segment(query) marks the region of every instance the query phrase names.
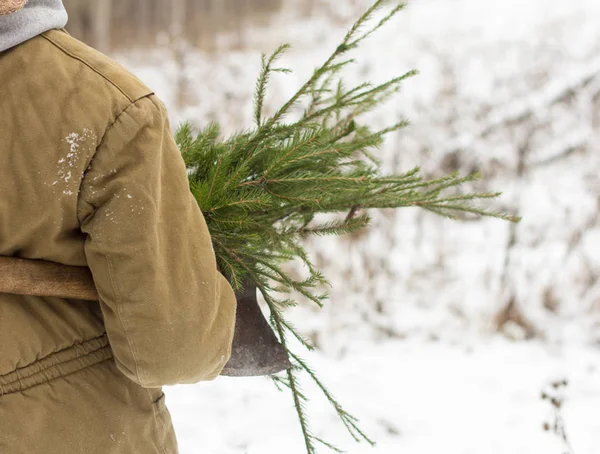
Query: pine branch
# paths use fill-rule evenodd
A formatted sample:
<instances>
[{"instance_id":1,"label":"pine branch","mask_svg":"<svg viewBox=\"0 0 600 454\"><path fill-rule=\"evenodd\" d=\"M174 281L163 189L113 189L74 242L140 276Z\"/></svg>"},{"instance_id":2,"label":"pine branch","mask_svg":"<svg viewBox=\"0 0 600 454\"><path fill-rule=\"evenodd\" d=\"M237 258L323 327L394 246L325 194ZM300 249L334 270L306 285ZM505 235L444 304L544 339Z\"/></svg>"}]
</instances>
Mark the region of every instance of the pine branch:
<instances>
[{"instance_id":1,"label":"pine branch","mask_svg":"<svg viewBox=\"0 0 600 454\"><path fill-rule=\"evenodd\" d=\"M316 348L311 344L309 340L300 335L295 327L292 326L290 322L285 319L281 318L281 322L284 327L294 335L294 336L307 350L312 351Z\"/></svg>"},{"instance_id":2,"label":"pine branch","mask_svg":"<svg viewBox=\"0 0 600 454\"><path fill-rule=\"evenodd\" d=\"M263 107L266 95L266 90L268 85L270 74L275 71L282 72L290 71L285 69L273 70L272 67L273 63L282 56L285 51L291 47L289 44L283 44L267 59L266 55L262 54L262 64L261 73L258 80L255 95L255 121L257 126L261 126Z\"/></svg>"},{"instance_id":3,"label":"pine branch","mask_svg":"<svg viewBox=\"0 0 600 454\"><path fill-rule=\"evenodd\" d=\"M517 222L517 217L473 205L477 201L495 199L501 193L465 192L461 189L480 177L476 173L462 177L457 173L428 180L422 178L419 167L398 175L384 175L381 170L381 160L376 156L387 135L408 126L406 119L379 130L362 123L363 115L379 107L399 91L404 81L417 73L412 71L378 84L363 82L348 88L340 74L354 61L347 54L392 19L406 5L393 0L377 0L352 26L341 43L301 87L271 117L263 118L269 80L273 73L289 72L288 68L275 68L275 63L290 47L285 43L269 56L263 55L254 95L254 127L223 139L219 124L212 123L196 134L189 124L182 125L175 134L189 175L190 189L205 217L212 239L219 269L225 274L236 292L248 279L260 291L269 307L271 325L293 362L285 377L272 377L277 389L287 388L291 391L308 454L316 454L316 443L340 452L337 448L312 434L304 405L308 400L298 383L298 374L306 372L323 392L354 440L372 442L358 426L358 420L346 412L303 359L289 350L286 334L291 334L309 351L314 348L283 315L283 311L298 304L293 298L277 299L272 295L297 293L322 308L329 296L327 292L317 293L318 288L332 285L316 267L302 244L303 238L313 235L341 235L359 231L370 223L369 209L415 207L449 218L456 218L458 213L492 217ZM282 265L296 259L308 269L308 278L298 281L285 272ZM283 118L305 98L309 104L300 120L286 123ZM318 215L327 213L342 216L325 222L314 222ZM391 4L389 11L374 25L367 24Z\"/></svg>"},{"instance_id":4,"label":"pine branch","mask_svg":"<svg viewBox=\"0 0 600 454\"><path fill-rule=\"evenodd\" d=\"M292 392L294 403L299 419L307 451L307 454L317 454L315 446L313 442L314 437L310 430L307 419L305 408L303 404L307 399L303 393L297 381L294 368L290 368L286 372L289 386ZM285 328L282 322L283 318L276 308L277 305L268 292L261 285L258 288L269 307L271 312L271 320L273 320L281 343L285 350L289 352L287 345L287 340L284 332ZM246 268L248 275L256 281L260 281L249 268Z\"/></svg>"},{"instance_id":5,"label":"pine branch","mask_svg":"<svg viewBox=\"0 0 600 454\"><path fill-rule=\"evenodd\" d=\"M273 125L280 120L301 97L305 95L310 88L325 74L335 69L330 66L340 55L344 54L352 48L357 46L359 42L366 38L368 35L364 36L358 40L351 44L351 40L355 34L368 20L372 18L373 14L384 6L390 0L377 0L372 7L367 10L356 22L346 36L343 41L330 56L322 66L315 70L313 75L277 112L274 116L269 119L265 126L266 128ZM391 14L370 32L372 32L381 27L403 8L404 4L395 8L392 15Z\"/></svg>"},{"instance_id":6,"label":"pine branch","mask_svg":"<svg viewBox=\"0 0 600 454\"><path fill-rule=\"evenodd\" d=\"M294 359L309 375L321 390L331 404L335 409L338 415L356 442L360 442L361 438L366 441L372 446L374 447L376 443L369 438L356 424L358 419L346 412L338 401L336 400L310 367L304 360L294 353L290 352L290 354Z\"/></svg>"}]
</instances>

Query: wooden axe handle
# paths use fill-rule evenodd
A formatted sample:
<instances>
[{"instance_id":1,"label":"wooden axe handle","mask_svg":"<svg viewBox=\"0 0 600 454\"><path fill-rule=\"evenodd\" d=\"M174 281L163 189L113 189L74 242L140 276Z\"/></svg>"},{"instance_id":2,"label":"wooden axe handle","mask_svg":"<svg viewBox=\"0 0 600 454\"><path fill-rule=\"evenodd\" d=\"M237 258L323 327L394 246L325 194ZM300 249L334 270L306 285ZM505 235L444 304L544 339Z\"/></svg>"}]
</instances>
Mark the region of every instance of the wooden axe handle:
<instances>
[{"instance_id":1,"label":"wooden axe handle","mask_svg":"<svg viewBox=\"0 0 600 454\"><path fill-rule=\"evenodd\" d=\"M0 257L0 293L7 293L38 296L49 296L84 300L97 301L99 297L89 267L71 266L46 261L22 259L11 257Z\"/></svg>"},{"instance_id":2,"label":"wooden axe handle","mask_svg":"<svg viewBox=\"0 0 600 454\"><path fill-rule=\"evenodd\" d=\"M248 285L243 294L236 295L238 306L231 358L225 366L221 374L238 377L262 375L269 375L291 367L285 350L278 342L263 316L256 300L256 288ZM7 293L23 295L46 296L95 301L100 300L89 267L69 266L52 262L5 257L0 256L0 293Z\"/></svg>"}]
</instances>

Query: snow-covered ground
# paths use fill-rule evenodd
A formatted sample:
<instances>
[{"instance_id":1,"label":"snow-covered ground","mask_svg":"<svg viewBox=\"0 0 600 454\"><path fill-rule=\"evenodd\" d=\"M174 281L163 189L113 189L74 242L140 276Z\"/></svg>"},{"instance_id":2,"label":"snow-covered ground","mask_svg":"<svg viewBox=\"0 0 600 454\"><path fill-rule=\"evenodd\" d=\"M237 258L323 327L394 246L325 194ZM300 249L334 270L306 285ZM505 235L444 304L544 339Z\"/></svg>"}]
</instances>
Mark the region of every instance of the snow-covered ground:
<instances>
[{"instance_id":1,"label":"snow-covered ground","mask_svg":"<svg viewBox=\"0 0 600 454\"><path fill-rule=\"evenodd\" d=\"M597 454L600 449L600 374L597 352L578 348L555 349L537 342L511 343L497 339L471 345L457 345L391 340L376 344L348 339L346 355L337 358L317 353L310 356L311 362L324 380L350 412L358 416L366 433L378 442L375 448L353 442L326 401L307 383L304 388L306 392L317 397L308 408L316 434L354 454L438 454L564 454L559 438L543 430L543 423L552 421L550 405L540 397L543 388L552 380L568 377L564 416L567 434L576 454ZM300 454L304 452L300 431L289 397L279 392L267 378L244 379L221 377L216 382L167 388L167 397L183 454L260 454L271 453Z\"/></svg>"},{"instance_id":2,"label":"snow-covered ground","mask_svg":"<svg viewBox=\"0 0 600 454\"><path fill-rule=\"evenodd\" d=\"M413 0L395 21L370 39L356 55L358 62L348 79L382 81L416 67L421 74L408 82L399 97L369 119L376 124L389 124L406 115L413 125L389 141L384 150L386 170L400 172L419 164L431 176L455 170L481 169L484 189L504 191L496 206L525 217L516 230L499 220L457 223L412 210L375 213L371 230L359 241L320 239L309 244L315 258L333 283L330 301L322 312L302 305L289 318L320 347L316 353L304 355L351 414L360 417L367 434L379 442L376 448L354 444L319 393L308 381L304 388L315 399L309 409L315 433L352 453L559 454L565 452L558 438L541 430L551 406L539 396L547 382L564 377L569 381L564 412L567 433L575 454L600 453L600 224L600 0ZM310 18L301 18L292 1L266 28L248 31L247 49L211 55L189 50L178 56L164 46L152 53L128 53L116 57L154 88L170 108L174 124L187 119L199 125L217 119L228 132L251 124L251 100L261 52L269 52L284 40L295 46L283 63L295 70L294 75L274 78L267 113L287 98L338 43L352 20L369 4L368 0L321 0ZM278 392L268 379L220 378L214 382L166 389L167 399L184 454L211 453L303 453L302 438L289 395ZM507 323L503 336L495 334L494 315L512 299L537 338L526 341L528 327Z\"/></svg>"}]
</instances>

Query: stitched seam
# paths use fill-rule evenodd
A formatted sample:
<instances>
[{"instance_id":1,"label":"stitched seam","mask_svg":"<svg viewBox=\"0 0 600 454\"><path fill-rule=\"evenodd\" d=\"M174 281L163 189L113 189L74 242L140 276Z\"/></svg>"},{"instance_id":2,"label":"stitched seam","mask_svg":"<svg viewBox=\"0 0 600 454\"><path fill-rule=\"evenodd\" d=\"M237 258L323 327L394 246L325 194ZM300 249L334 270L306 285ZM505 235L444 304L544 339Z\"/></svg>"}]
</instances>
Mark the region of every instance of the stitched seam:
<instances>
[{"instance_id":1,"label":"stitched seam","mask_svg":"<svg viewBox=\"0 0 600 454\"><path fill-rule=\"evenodd\" d=\"M111 257L107 254L106 256L108 267L110 281L115 290L115 296L117 297L115 303L117 305L116 312L123 330L133 357L136 374L139 379L142 386L146 385L145 375L141 366L138 361L137 356L138 356L134 341L128 333L125 323L125 317L122 313L121 293L118 283L114 277L113 267Z\"/></svg>"},{"instance_id":2,"label":"stitched seam","mask_svg":"<svg viewBox=\"0 0 600 454\"><path fill-rule=\"evenodd\" d=\"M128 104L128 105L124 107L120 113L118 113L114 120L108 125L103 135L94 152L90 157L85 168L84 174L81 180L78 193L78 199L77 203L79 206L79 201L80 199L92 207L97 208L82 197L82 188L85 178L88 173L88 169L91 163L102 146L104 145L108 135L112 130L115 125L120 119L129 109L137 104L141 100L149 97L154 94L148 94L148 95ZM81 219L78 220L81 222Z\"/></svg>"},{"instance_id":3,"label":"stitched seam","mask_svg":"<svg viewBox=\"0 0 600 454\"><path fill-rule=\"evenodd\" d=\"M138 362L138 354L133 341L127 333L127 329L124 322L124 318L122 313L121 292L116 280L111 258L107 253L106 258L111 285L114 294L116 307L116 313L124 333L134 361L135 368L135 372L141 383L146 384L145 374ZM94 158L104 144L108 135L114 126L125 113L139 101L153 95L150 94L129 104L119 113L115 119L107 128L95 152L90 161ZM92 234L101 245L103 243L96 234L96 221L94 217L92 221ZM92 206L93 206L82 197L82 200ZM83 177L82 184L85 177Z\"/></svg>"},{"instance_id":4,"label":"stitched seam","mask_svg":"<svg viewBox=\"0 0 600 454\"><path fill-rule=\"evenodd\" d=\"M161 426L159 423L157 410L156 406L156 402L153 401L152 397L148 388L143 388L145 389L150 401L153 413L153 415L157 432L160 430ZM167 454L166 450L166 446L162 443L158 443L158 447L161 453L162 454ZM160 398L164 398L164 394Z\"/></svg>"},{"instance_id":5,"label":"stitched seam","mask_svg":"<svg viewBox=\"0 0 600 454\"><path fill-rule=\"evenodd\" d=\"M107 136L112 130L115 124L120 120L121 116L127 112L130 108L136 105L139 101L153 95L149 94L132 102L131 102L126 106L123 109L108 126L102 138L98 144L94 157L97 152L99 148L103 146Z\"/></svg>"},{"instance_id":6,"label":"stitched seam","mask_svg":"<svg viewBox=\"0 0 600 454\"><path fill-rule=\"evenodd\" d=\"M77 206L79 206L81 200L89 205L93 207L94 214L97 208L85 199L82 194L82 188L86 177L89 171L90 164L94 159L100 148L103 144L108 134L120 118L129 108L136 103L131 102L120 112L116 116L114 120L108 125L101 139L96 148L89 158L89 159L86 163L85 170L80 182L77 194ZM81 220L79 217L79 210L77 210L77 214L78 220L81 224Z\"/></svg>"},{"instance_id":7,"label":"stitched seam","mask_svg":"<svg viewBox=\"0 0 600 454\"><path fill-rule=\"evenodd\" d=\"M70 358L65 359L56 363L50 363L46 366L47 365L42 365L40 369L37 370L30 374L22 374L21 371L17 372L17 378L9 382L3 384L2 386L9 387L15 384L24 380L33 379L37 375L43 374L56 367L64 364L84 359L91 355L97 354L103 350L110 352L110 346L102 346L94 350L88 352L83 355L77 356ZM35 362L32 366L36 366Z\"/></svg>"},{"instance_id":8,"label":"stitched seam","mask_svg":"<svg viewBox=\"0 0 600 454\"><path fill-rule=\"evenodd\" d=\"M134 361L135 373L139 378L141 383L145 384L142 376L140 373L141 368L139 366L137 358L137 352L130 337L127 332L127 329L122 319L121 312L122 304L120 304L121 300L121 294L120 289L114 278L114 273L111 258L107 253L106 258L110 283L113 290L116 307L116 313L126 339ZM100 244L103 244L96 234L96 224L95 219L92 222L92 234Z\"/></svg>"},{"instance_id":9,"label":"stitched seam","mask_svg":"<svg viewBox=\"0 0 600 454\"><path fill-rule=\"evenodd\" d=\"M72 58L82 63L88 67L93 71L104 79L109 82L123 94L130 102L134 102L134 99L130 96L115 82L97 69L88 62L81 57L74 54L65 48L60 44L53 39L45 33L41 36L50 42L66 54Z\"/></svg>"},{"instance_id":10,"label":"stitched seam","mask_svg":"<svg viewBox=\"0 0 600 454\"><path fill-rule=\"evenodd\" d=\"M57 379L66 377L101 363L112 360L113 356L111 349L107 346L89 353L88 355L64 361L31 376L23 378L21 377L7 384L0 384L0 397L24 391L50 382ZM60 367L68 366L78 361L80 366L75 366L72 371L64 372L60 371Z\"/></svg>"},{"instance_id":11,"label":"stitched seam","mask_svg":"<svg viewBox=\"0 0 600 454\"><path fill-rule=\"evenodd\" d=\"M105 74L101 72L90 63L81 57L74 54L45 33L41 34L41 36L53 45L72 58L82 63L116 88L121 93L126 97L129 103L117 116L113 122L108 127L96 150L103 144L105 136L124 112L138 101L147 97L154 95L154 91L149 91L142 96L135 98L132 97L127 94L124 89L113 80ZM88 168L95 155L95 152L86 164L86 169ZM78 194L81 194L81 187L83 183L83 178L82 178L79 189Z\"/></svg>"},{"instance_id":12,"label":"stitched seam","mask_svg":"<svg viewBox=\"0 0 600 454\"><path fill-rule=\"evenodd\" d=\"M86 341L77 342L72 345L68 347L62 348L64 349L55 350L41 358L37 357L33 362L25 366L22 366L15 369L14 372L17 372L30 367L37 362L42 361L54 355L68 350L77 346L84 345L92 342L106 337L106 333L104 333L96 337L85 340ZM97 350L104 347L106 346L100 346ZM107 344L108 346L108 341Z\"/></svg>"}]
</instances>

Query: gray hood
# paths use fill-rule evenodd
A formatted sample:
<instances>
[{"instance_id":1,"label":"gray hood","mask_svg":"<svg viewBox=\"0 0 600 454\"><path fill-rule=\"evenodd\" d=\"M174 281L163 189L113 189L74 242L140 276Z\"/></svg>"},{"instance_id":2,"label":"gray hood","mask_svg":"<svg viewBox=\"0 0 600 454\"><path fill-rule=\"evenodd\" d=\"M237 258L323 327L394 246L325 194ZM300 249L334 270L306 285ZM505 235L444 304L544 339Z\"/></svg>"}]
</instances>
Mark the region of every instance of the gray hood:
<instances>
[{"instance_id":1,"label":"gray hood","mask_svg":"<svg viewBox=\"0 0 600 454\"><path fill-rule=\"evenodd\" d=\"M68 19L67 13L62 3L62 0L29 0L23 9L7 16L0 16L0 52L4 51L22 43L42 33L51 29L65 27Z\"/></svg>"}]
</instances>

